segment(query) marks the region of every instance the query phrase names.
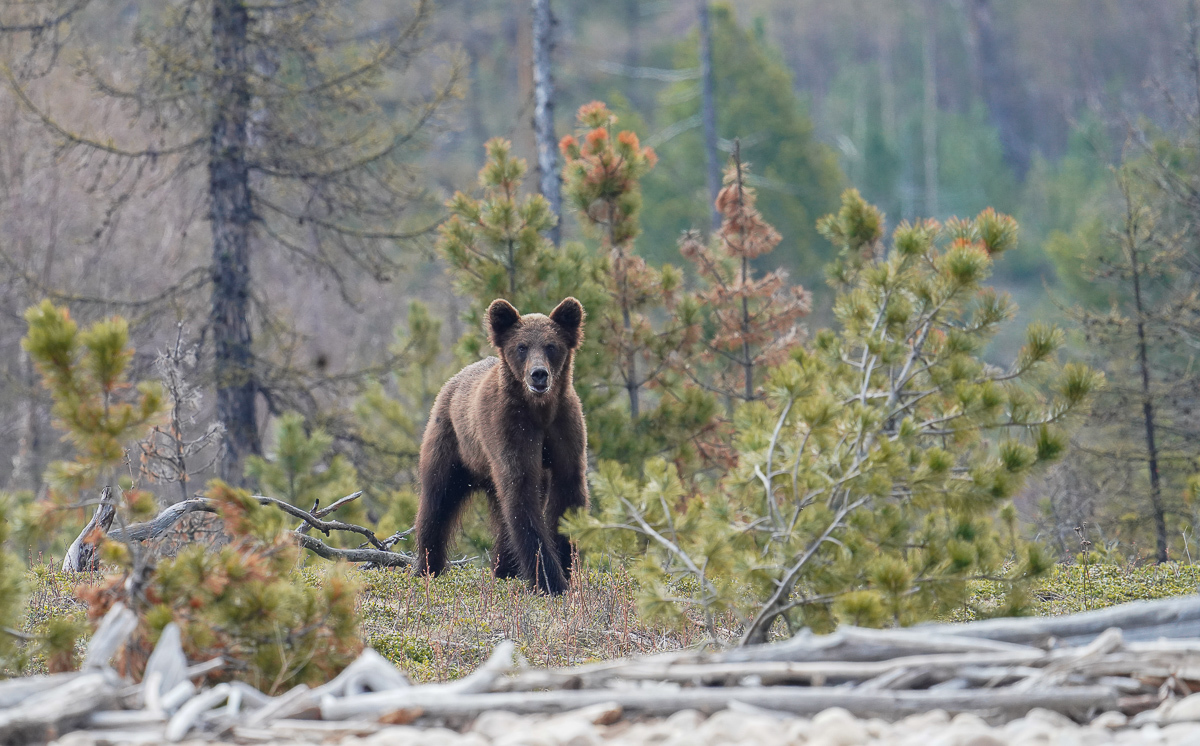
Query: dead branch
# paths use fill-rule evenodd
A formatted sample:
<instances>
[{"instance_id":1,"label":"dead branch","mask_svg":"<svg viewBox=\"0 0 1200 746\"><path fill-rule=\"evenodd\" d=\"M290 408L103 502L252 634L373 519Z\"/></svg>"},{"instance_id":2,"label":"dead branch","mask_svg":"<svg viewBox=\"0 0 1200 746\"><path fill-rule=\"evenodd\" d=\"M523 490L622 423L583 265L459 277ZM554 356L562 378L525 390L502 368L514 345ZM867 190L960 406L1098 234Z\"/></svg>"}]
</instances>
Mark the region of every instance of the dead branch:
<instances>
[{"instance_id":1,"label":"dead branch","mask_svg":"<svg viewBox=\"0 0 1200 746\"><path fill-rule=\"evenodd\" d=\"M341 498L324 508L306 511L276 498L258 495L253 497L261 504L272 506L304 522L289 535L301 546L325 559L364 563L371 567L404 567L412 564L413 556L394 551L390 548L409 532L400 532L381 541L368 527L323 518L359 498L363 493L359 491ZM197 497L182 501L167 507L151 520L109 530L115 515L115 508L111 503L111 489L106 487L101 498L101 503L91 521L72 545L63 566L64 572L98 568L98 559L94 559L100 536L105 535L116 540L128 542L144 542L164 536L183 516L193 512L219 513L217 504L209 498ZM314 528L327 536L333 531L354 533L365 537L374 548L343 549L332 547L307 533ZM95 534L97 525L101 527L100 534Z\"/></svg>"}]
</instances>

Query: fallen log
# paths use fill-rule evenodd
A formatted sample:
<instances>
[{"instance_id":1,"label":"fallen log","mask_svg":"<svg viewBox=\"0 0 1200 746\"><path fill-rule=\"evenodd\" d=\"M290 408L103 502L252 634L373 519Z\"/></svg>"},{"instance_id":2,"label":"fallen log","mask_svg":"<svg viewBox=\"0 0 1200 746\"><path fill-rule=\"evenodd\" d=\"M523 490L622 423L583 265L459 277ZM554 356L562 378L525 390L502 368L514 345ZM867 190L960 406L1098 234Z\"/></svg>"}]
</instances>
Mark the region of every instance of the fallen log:
<instances>
[{"instance_id":1,"label":"fallen log","mask_svg":"<svg viewBox=\"0 0 1200 746\"><path fill-rule=\"evenodd\" d=\"M1091 712L1115 709L1118 695L1110 688L1098 686L1056 687L1020 692L1009 690L917 691L859 692L855 690L785 686L777 687L728 687L688 689L646 688L469 694L449 696L443 693L423 694L418 688L338 699L326 696L320 706L322 719L335 720L380 716L399 709L421 709L426 717L473 717L490 710L505 710L520 714L555 713L608 702L617 703L626 713L661 717L689 708L710 714L737 702L799 716L810 716L832 707L842 707L858 717L877 717L892 720L939 708L949 713L982 712L998 716L1020 716L1035 708L1050 709L1080 720Z\"/></svg>"},{"instance_id":2,"label":"fallen log","mask_svg":"<svg viewBox=\"0 0 1200 746\"><path fill-rule=\"evenodd\" d=\"M1052 640L1059 644L1072 646L1085 645L1109 628L1115 627L1123 630L1126 641L1148 641L1163 638L1200 638L1200 594L1174 598L1149 601L1136 601L1109 608L1055 617L1000 618L959 624L927 624L915 626L911 630L931 634L979 638L1024 645L1045 646Z\"/></svg>"},{"instance_id":3,"label":"fallen log","mask_svg":"<svg viewBox=\"0 0 1200 746\"><path fill-rule=\"evenodd\" d=\"M119 680L111 670L82 674L57 687L45 690L24 700L17 706L0 711L0 742L20 741L31 742L47 740L46 735L59 732L72 725L85 719L94 712L111 708L117 704Z\"/></svg>"}]
</instances>

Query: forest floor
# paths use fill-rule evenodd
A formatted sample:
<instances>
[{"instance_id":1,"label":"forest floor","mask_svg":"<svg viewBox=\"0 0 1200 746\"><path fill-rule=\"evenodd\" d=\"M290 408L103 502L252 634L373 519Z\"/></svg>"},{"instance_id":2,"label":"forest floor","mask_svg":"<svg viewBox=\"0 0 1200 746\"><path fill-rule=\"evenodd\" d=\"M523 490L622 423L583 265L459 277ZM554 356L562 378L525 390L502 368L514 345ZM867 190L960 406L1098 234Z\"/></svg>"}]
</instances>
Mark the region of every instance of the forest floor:
<instances>
[{"instance_id":1,"label":"forest floor","mask_svg":"<svg viewBox=\"0 0 1200 746\"><path fill-rule=\"evenodd\" d=\"M702 645L708 637L700 626L669 629L645 617L638 608L636 580L623 571L607 572L590 569L575 574L571 591L555 599L532 593L518 580L496 580L485 567L457 567L435 580L413 577L408 572L384 570L360 571L364 641L401 668L416 682L456 679L478 668L501 639L511 639L530 666L557 667ZM1200 582L1200 566L1178 563L1158 565L1058 565L1034 588L1034 615L1058 615L1106 607L1130 601L1196 593ZM95 582L101 575L67 575L45 565L32 568L29 574L32 591L26 625L29 630L52 614L82 614L83 608L73 592L78 582ZM986 609L998 595L993 583L977 583L968 606L944 621L969 621L977 616L969 609ZM311 558L304 572L311 582L319 582L321 563ZM724 620L723 630L732 641L737 633L732 616ZM38 662L28 673L40 672Z\"/></svg>"}]
</instances>

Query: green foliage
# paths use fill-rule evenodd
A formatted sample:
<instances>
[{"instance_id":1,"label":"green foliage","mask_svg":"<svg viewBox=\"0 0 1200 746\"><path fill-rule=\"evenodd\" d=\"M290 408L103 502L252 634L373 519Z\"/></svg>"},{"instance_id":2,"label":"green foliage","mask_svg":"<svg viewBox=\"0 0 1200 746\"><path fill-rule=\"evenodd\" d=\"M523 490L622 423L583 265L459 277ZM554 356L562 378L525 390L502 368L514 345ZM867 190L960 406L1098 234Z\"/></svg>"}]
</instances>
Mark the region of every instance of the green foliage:
<instances>
[{"instance_id":1,"label":"green foliage","mask_svg":"<svg viewBox=\"0 0 1200 746\"><path fill-rule=\"evenodd\" d=\"M732 6L717 2L712 8L713 64L715 79L717 135L731 140L740 136L744 159L756 168L757 176L753 184L760 189L759 206L765 220L776 227L786 240L771 260L805 279L818 277L818 269L828 258L829 248L812 229L816 217L835 207L834 197L845 183L834 152L816 139L812 121L794 87L791 73L778 53L752 32L738 26ZM711 198L706 187L702 129L698 126L701 101L696 80L670 86L660 97L665 103L656 114L656 124L660 131L682 122L694 121L696 125L656 146L662 161L657 169L645 179L646 212L655 218L646 225L645 255L657 263L677 261L674 249L678 236L685 230L710 225ZM675 47L671 55L676 69L698 68L698 35L694 33Z\"/></svg>"},{"instance_id":2,"label":"green foliage","mask_svg":"<svg viewBox=\"0 0 1200 746\"><path fill-rule=\"evenodd\" d=\"M432 315L424 302L412 301L408 308L407 330L397 329L392 352L405 362L402 366L394 370L388 380L372 382L354 404L354 434L358 444L356 466L361 486L374 503L386 506L388 513L383 530L390 531L412 526L416 515L418 482L416 473L423 427L440 386L452 372L442 361L441 321Z\"/></svg>"},{"instance_id":3,"label":"green foliage","mask_svg":"<svg viewBox=\"0 0 1200 746\"><path fill-rule=\"evenodd\" d=\"M340 453L329 457L333 438L319 428L308 432L304 418L299 413L285 413L276 422L273 451L266 458L252 457L247 462L246 474L258 482L266 493L308 510L317 500L326 505L354 491L357 480L355 468Z\"/></svg>"},{"instance_id":4,"label":"green foliage","mask_svg":"<svg viewBox=\"0 0 1200 746\"><path fill-rule=\"evenodd\" d=\"M9 632L20 628L27 595L23 565L20 560L10 549L9 544L11 523L9 514L12 509L11 498L6 495L0 495L0 598L4 601L0 605L0 673L8 669L19 649L18 638Z\"/></svg>"},{"instance_id":5,"label":"green foliage","mask_svg":"<svg viewBox=\"0 0 1200 746\"><path fill-rule=\"evenodd\" d=\"M143 382L132 388L126 372L134 351L129 345L127 322L119 316L100 321L81 332L66 309L56 307L48 300L28 309L25 314L29 331L21 343L34 362L54 402L52 410L55 425L65 432L64 438L75 448L75 460L54 462L49 468L45 479L57 490L74 493L92 486L102 477L112 478L117 467L125 461L128 444L143 438L164 408L162 389L157 383Z\"/></svg>"},{"instance_id":6,"label":"green foliage","mask_svg":"<svg viewBox=\"0 0 1200 746\"><path fill-rule=\"evenodd\" d=\"M666 379L647 374L680 337L665 335L651 324L647 314L662 308L663 298L679 289L682 277L676 269L654 270L634 253L633 240L638 233L640 209L639 180L654 163L653 152L641 147L632 132L614 132L615 117L598 101L581 108L579 135L563 138L565 199L580 210L580 219L601 244L602 253L575 241L557 249L540 234L553 223L540 196L520 197L525 162L511 157L511 144L499 139L487 143L487 162L480 173L481 197L458 194L447 204L452 214L441 232L438 248L449 264L457 290L469 300L463 317L469 327L457 344L461 364L491 353L483 327L483 312L495 297L505 297L523 313L548 312L568 294L580 300L587 314L583 345L575 356L575 380L589 426L589 447L598 455L636 465L646 454L676 447L708 422L714 409L709 399L677 388L652 399L653 411L631 416L630 396L642 399L646 387L667 385Z\"/></svg>"},{"instance_id":7,"label":"green foliage","mask_svg":"<svg viewBox=\"0 0 1200 746\"><path fill-rule=\"evenodd\" d=\"M138 607L139 626L118 667L130 675L139 676L159 635L171 621L180 626L184 648L190 660L207 660L220 655L231 664L218 675L237 678L274 695L301 683L316 685L327 681L355 658L362 647L358 634L357 587L344 564L330 564L317 582L310 582L295 572L300 550L289 536L281 511L261 506L247 493L214 481L205 495L217 503L231 542L215 550L202 545L187 546L174 558L162 561L143 590L145 603ZM80 589L93 621L100 619L124 593L128 576L122 573L100 587Z\"/></svg>"},{"instance_id":8,"label":"green foliage","mask_svg":"<svg viewBox=\"0 0 1200 746\"><path fill-rule=\"evenodd\" d=\"M358 476L354 467L343 454L330 454L334 439L320 428L313 428L310 433L302 415L293 412L282 415L277 421L274 432L274 448L266 457L250 456L246 463L246 474L258 483L264 494L283 500L308 511L318 504L326 506L357 490ZM361 522L363 511L361 505L352 504L341 510L340 517L350 522ZM354 541L351 537L343 536L336 539L343 542Z\"/></svg>"},{"instance_id":9,"label":"green foliage","mask_svg":"<svg viewBox=\"0 0 1200 746\"><path fill-rule=\"evenodd\" d=\"M1055 428L1101 384L1101 376L1082 366L1057 367L1052 359L1062 335L1041 327L1032 328L1025 349L1007 370L985 364L979 356L987 341L1012 312L1006 300L984 285L991 271L992 253L1010 246L1016 228L1011 219L988 213L974 220L898 226L889 251L862 255L863 240L842 239L840 273L835 273L837 329L819 332L810 349L799 349L768 374L765 399L741 406L735 419L738 464L715 489L687 499L674 467L660 460L648 463L644 480L627 479L612 467L602 467L595 486L600 516L574 515L568 529L584 549L637 557L647 611L678 620L689 610L703 615L714 638L716 618L729 610L744 623L744 642L765 642L774 621L825 630L844 618L861 623L906 625L931 618L963 604L972 578L999 578L1009 594L1008 610L1021 609L1034 574L1045 569L1038 551L1004 534L995 518L1032 470L1060 452L1064 436ZM834 215L821 223L829 236L870 236L869 219L844 220ZM868 216L856 194L847 193L842 215Z\"/></svg>"},{"instance_id":10,"label":"green foliage","mask_svg":"<svg viewBox=\"0 0 1200 746\"><path fill-rule=\"evenodd\" d=\"M595 312L589 307L588 334L596 343L597 356L590 384L612 395L622 392L625 406L592 407L588 412L589 444L599 458L613 459L636 471L650 454L669 452L682 462L695 461L696 442L712 425L717 406L709 394L691 386L673 363L694 340L702 320L698 302L683 293L683 274L671 264L656 270L640 255L634 242L641 231L641 180L658 162L653 150L642 146L636 134L630 130L616 131L617 117L600 101L579 107L576 134L565 136L559 144L564 156L564 192L586 230L598 238L605 255L596 258L597 275L605 301Z\"/></svg>"}]
</instances>

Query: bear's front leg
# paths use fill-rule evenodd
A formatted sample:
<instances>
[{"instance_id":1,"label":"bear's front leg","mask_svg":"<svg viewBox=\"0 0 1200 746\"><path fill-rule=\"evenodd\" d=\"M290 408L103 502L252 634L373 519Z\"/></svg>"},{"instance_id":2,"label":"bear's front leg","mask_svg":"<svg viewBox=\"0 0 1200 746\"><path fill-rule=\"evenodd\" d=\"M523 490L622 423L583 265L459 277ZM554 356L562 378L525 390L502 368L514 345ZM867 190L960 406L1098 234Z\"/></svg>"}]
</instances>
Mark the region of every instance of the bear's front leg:
<instances>
[{"instance_id":1,"label":"bear's front leg","mask_svg":"<svg viewBox=\"0 0 1200 746\"><path fill-rule=\"evenodd\" d=\"M545 499L541 489L543 481L539 448L535 463L525 464L529 457L518 459L514 453L512 460L504 460L494 477L498 501L507 531L508 547L515 556L523 577L537 588L551 594L565 593L567 585L560 561L556 534L549 529L545 515Z\"/></svg>"},{"instance_id":2,"label":"bear's front leg","mask_svg":"<svg viewBox=\"0 0 1200 746\"><path fill-rule=\"evenodd\" d=\"M587 509L589 497L587 481L586 429L578 399L571 395L569 400L570 406L564 406L546 435L543 445L543 461L549 472L546 517L549 529L554 533L560 561L565 576L569 581L573 563L573 555L570 541L559 533L559 525L562 517L566 511L577 508Z\"/></svg>"}]
</instances>

